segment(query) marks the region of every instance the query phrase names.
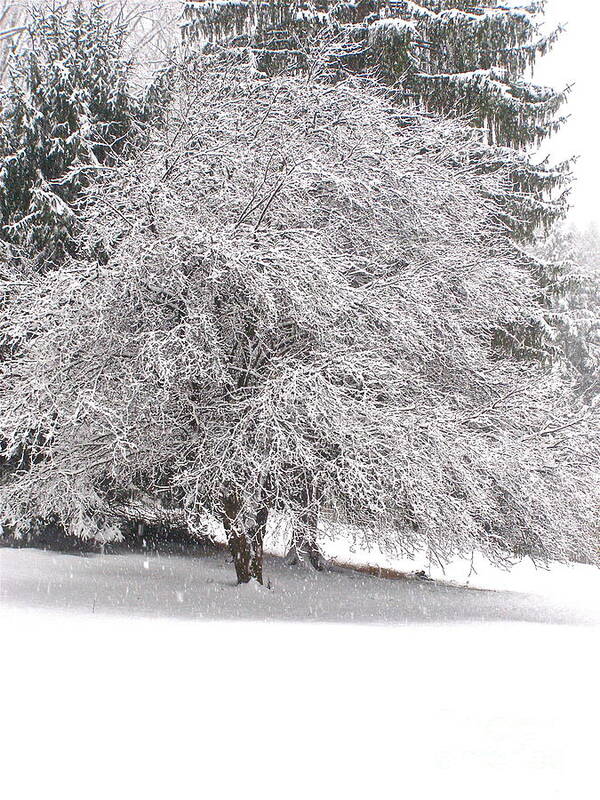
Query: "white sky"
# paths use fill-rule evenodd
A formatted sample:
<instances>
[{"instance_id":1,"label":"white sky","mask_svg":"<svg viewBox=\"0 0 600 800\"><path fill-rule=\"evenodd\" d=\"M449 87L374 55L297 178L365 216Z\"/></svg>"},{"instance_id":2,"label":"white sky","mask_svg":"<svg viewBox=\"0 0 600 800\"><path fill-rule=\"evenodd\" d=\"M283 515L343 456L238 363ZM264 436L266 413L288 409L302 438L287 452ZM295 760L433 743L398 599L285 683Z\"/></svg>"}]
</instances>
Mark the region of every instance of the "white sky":
<instances>
[{"instance_id":1,"label":"white sky","mask_svg":"<svg viewBox=\"0 0 600 800\"><path fill-rule=\"evenodd\" d=\"M598 186L600 182L600 132L598 126L600 119L600 73L597 35L600 21L600 5L594 0L547 0L547 18L550 23L565 23L568 27L552 52L540 61L535 73L535 82L560 87L574 83L565 112L571 115L563 130L549 141L547 148L553 158L559 159L573 155L579 156L575 169L577 180L571 196L572 218L579 226L585 226L592 221L600 223L600 207L598 199Z\"/></svg>"}]
</instances>

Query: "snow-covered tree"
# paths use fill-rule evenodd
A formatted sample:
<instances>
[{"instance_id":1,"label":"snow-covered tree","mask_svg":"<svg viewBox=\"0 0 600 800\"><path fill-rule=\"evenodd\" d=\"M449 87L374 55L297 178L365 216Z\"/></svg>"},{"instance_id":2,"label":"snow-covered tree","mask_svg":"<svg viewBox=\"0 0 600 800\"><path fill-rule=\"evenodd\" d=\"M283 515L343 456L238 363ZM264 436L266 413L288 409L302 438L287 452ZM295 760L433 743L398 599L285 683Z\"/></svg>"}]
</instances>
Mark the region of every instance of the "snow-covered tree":
<instances>
[{"instance_id":1,"label":"snow-covered tree","mask_svg":"<svg viewBox=\"0 0 600 800\"><path fill-rule=\"evenodd\" d=\"M480 131L480 146L469 149L470 164L484 173L502 172L509 179L511 191L502 190L494 197L497 213L519 244L532 242L541 229L544 233L566 212L572 162L553 164L535 156L535 148L561 125L560 111L567 94L533 84L529 74L537 59L551 48L561 30L545 31L543 23L544 2L505 5L497 0L478 2L471 0L368 0L348 3L325 0L191 0L184 5L183 37L193 47L207 43L250 49L258 69L268 74L308 72L320 79L334 82L349 73L369 73L395 89L395 102L447 116L458 116ZM548 364L554 355L552 317L548 316L496 332L496 341L514 355ZM550 279L533 259L530 268L542 296Z\"/></svg>"},{"instance_id":2,"label":"snow-covered tree","mask_svg":"<svg viewBox=\"0 0 600 800\"><path fill-rule=\"evenodd\" d=\"M1 95L0 136L0 238L25 253L38 259L39 269L46 269L60 261L71 248L77 205L82 190L101 169L109 167L144 135L144 125L159 113L164 97L164 83L161 77L144 91L136 91L131 80L132 63L124 56L128 31L126 23L110 21L105 17L102 3L95 2L88 11L76 5L66 13L62 5L32 7L26 38L9 63L9 80Z\"/></svg>"},{"instance_id":3,"label":"snow-covered tree","mask_svg":"<svg viewBox=\"0 0 600 800\"><path fill-rule=\"evenodd\" d=\"M562 365L567 379L572 383L577 396L587 404L595 402L600 391L600 234L594 225L583 231L574 227L558 226L541 242L536 251L543 264L541 272L545 277L543 299L552 328L556 360Z\"/></svg>"},{"instance_id":4,"label":"snow-covered tree","mask_svg":"<svg viewBox=\"0 0 600 800\"><path fill-rule=\"evenodd\" d=\"M101 4L106 18L128 27L127 53L133 55L137 64L148 62L156 67L175 46L179 38L179 28L178 19L181 13L179 2L157 3L152 0L107 0ZM27 32L31 11L36 12L42 4L37 0L4 0L0 5L0 83L5 83L11 54L27 46ZM88 10L93 7L96 0L64 0L56 5L63 15L75 7Z\"/></svg>"},{"instance_id":5,"label":"snow-covered tree","mask_svg":"<svg viewBox=\"0 0 600 800\"><path fill-rule=\"evenodd\" d=\"M211 41L252 48L258 68L270 74L280 71L315 69L315 63L334 80L346 73L375 69L381 80L396 85L398 100L442 114L461 116L483 132L483 142L495 146L493 159L509 165L514 194L503 211L516 236L529 239L538 225L547 227L564 213L570 166L569 162L555 166L532 159L529 150L557 130L563 120L559 113L567 92L535 85L528 76L537 58L549 50L561 30L543 31L544 2L507 5L497 0L362 0L358 2L330 2L326 0L191 0L185 3L183 32L187 41ZM483 160L490 166L490 153ZM315 51L322 57L315 61Z\"/></svg>"},{"instance_id":6,"label":"snow-covered tree","mask_svg":"<svg viewBox=\"0 0 600 800\"><path fill-rule=\"evenodd\" d=\"M594 557L593 510L598 494L594 444L567 416L558 390L535 365L525 366L493 347L495 332L541 314L525 260L506 234L490 196L511 189L502 174L485 175L471 167L478 136L461 124L395 105L376 82L355 78L330 85L286 75L267 80L234 54L191 61L181 75L167 130L156 130L144 155L119 164L90 190L81 254L48 277L13 264L0 324L1 338L15 349L2 365L0 428L15 467L0 489L3 522L17 529L33 516L55 515L76 532L111 531L127 498L148 495L165 514L176 508L192 527L201 528L206 513L224 522L239 581L262 580L262 543L268 515L278 511L314 532L314 517L352 525L366 541L407 552L424 547L441 560L478 548L497 560L525 554L538 558ZM31 462L22 466L14 456L26 447Z\"/></svg>"}]
</instances>

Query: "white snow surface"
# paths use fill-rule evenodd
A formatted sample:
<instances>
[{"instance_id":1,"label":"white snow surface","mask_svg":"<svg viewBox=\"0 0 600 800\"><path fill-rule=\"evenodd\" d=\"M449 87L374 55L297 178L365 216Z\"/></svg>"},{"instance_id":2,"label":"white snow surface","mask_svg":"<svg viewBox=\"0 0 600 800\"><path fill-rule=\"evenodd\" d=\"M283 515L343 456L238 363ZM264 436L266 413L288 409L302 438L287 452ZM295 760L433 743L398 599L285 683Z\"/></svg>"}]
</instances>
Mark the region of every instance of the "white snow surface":
<instances>
[{"instance_id":1,"label":"white snow surface","mask_svg":"<svg viewBox=\"0 0 600 800\"><path fill-rule=\"evenodd\" d=\"M32 550L0 549L0 635L3 675L0 709L0 797L12 800L179 798L368 798L389 797L542 800L596 797L599 696L600 571L582 565L539 571L524 563L508 574L479 563L464 587L471 565L456 563L447 571L445 581L389 580L342 570L317 574L268 557L265 572L273 588L235 587L233 569L224 550L201 557L142 554L77 556Z\"/></svg>"}]
</instances>

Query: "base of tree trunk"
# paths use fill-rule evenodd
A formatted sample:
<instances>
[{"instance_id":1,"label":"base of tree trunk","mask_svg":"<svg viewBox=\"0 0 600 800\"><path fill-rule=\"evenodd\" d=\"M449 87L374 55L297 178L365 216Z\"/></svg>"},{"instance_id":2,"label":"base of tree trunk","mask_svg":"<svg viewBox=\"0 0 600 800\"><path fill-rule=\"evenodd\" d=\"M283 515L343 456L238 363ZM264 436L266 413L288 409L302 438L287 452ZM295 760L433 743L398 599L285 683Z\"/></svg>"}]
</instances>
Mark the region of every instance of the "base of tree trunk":
<instances>
[{"instance_id":1,"label":"base of tree trunk","mask_svg":"<svg viewBox=\"0 0 600 800\"><path fill-rule=\"evenodd\" d=\"M309 566L318 571L324 570L324 559L316 543L303 541L298 543L294 542L288 551L285 557L285 563L290 566L302 565Z\"/></svg>"},{"instance_id":2,"label":"base of tree trunk","mask_svg":"<svg viewBox=\"0 0 600 800\"><path fill-rule=\"evenodd\" d=\"M320 499L320 493L308 482L301 494L301 501L303 509L298 521L298 526L293 533L291 546L286 556L285 560L288 565L308 565L318 571L322 571L324 567L324 560L317 544L318 524L318 510Z\"/></svg>"},{"instance_id":3,"label":"base of tree trunk","mask_svg":"<svg viewBox=\"0 0 600 800\"><path fill-rule=\"evenodd\" d=\"M244 529L241 525L241 518L242 505L237 497L227 499L224 503L225 511L223 519L229 549L232 555L236 573L238 585L247 583L254 580L263 586L263 545L268 513L268 509L263 505L257 510L253 523Z\"/></svg>"},{"instance_id":4,"label":"base of tree trunk","mask_svg":"<svg viewBox=\"0 0 600 800\"><path fill-rule=\"evenodd\" d=\"M255 537L251 539L244 535L231 534L228 538L228 545L233 558L238 584L247 583L254 579L261 584L263 583L262 567L262 542L258 542Z\"/></svg>"}]
</instances>

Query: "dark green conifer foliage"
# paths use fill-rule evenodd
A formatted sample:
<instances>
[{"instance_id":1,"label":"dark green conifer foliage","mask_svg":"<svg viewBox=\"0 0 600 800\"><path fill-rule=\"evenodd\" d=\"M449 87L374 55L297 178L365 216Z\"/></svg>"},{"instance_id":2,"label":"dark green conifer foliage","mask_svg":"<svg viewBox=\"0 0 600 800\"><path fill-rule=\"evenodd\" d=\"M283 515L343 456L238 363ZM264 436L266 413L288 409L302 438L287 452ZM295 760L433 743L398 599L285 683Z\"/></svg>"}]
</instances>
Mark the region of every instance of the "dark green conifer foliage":
<instances>
[{"instance_id":1,"label":"dark green conifer foliage","mask_svg":"<svg viewBox=\"0 0 600 800\"><path fill-rule=\"evenodd\" d=\"M80 192L96 175L143 138L143 124L159 112L166 85L162 77L143 93L136 93L132 86L132 65L125 56L126 26L105 17L100 3L95 3L89 11L78 5L67 13L61 5L32 11L28 33L28 44L12 57L8 85L3 91L0 124L0 239L13 246L14 250L35 259L39 269L48 269L58 263L69 250Z\"/></svg>"},{"instance_id":2,"label":"dark green conifer foliage","mask_svg":"<svg viewBox=\"0 0 600 800\"><path fill-rule=\"evenodd\" d=\"M348 71L376 70L381 80L396 87L400 101L418 105L434 112L465 117L482 132L482 166L487 169L499 162L510 164L513 182L519 201L506 206L506 221L519 241L531 240L537 227L548 228L565 213L570 164L534 163L528 152L557 130L563 120L559 113L567 92L536 86L527 78L537 58L551 47L561 30L542 34L544 1L512 9L495 0L361 0L340 3L323 0L192 0L185 2L183 32L186 41L205 41L248 47L254 52L258 68L268 73L307 69L309 52L318 52L333 79Z\"/></svg>"}]
</instances>

